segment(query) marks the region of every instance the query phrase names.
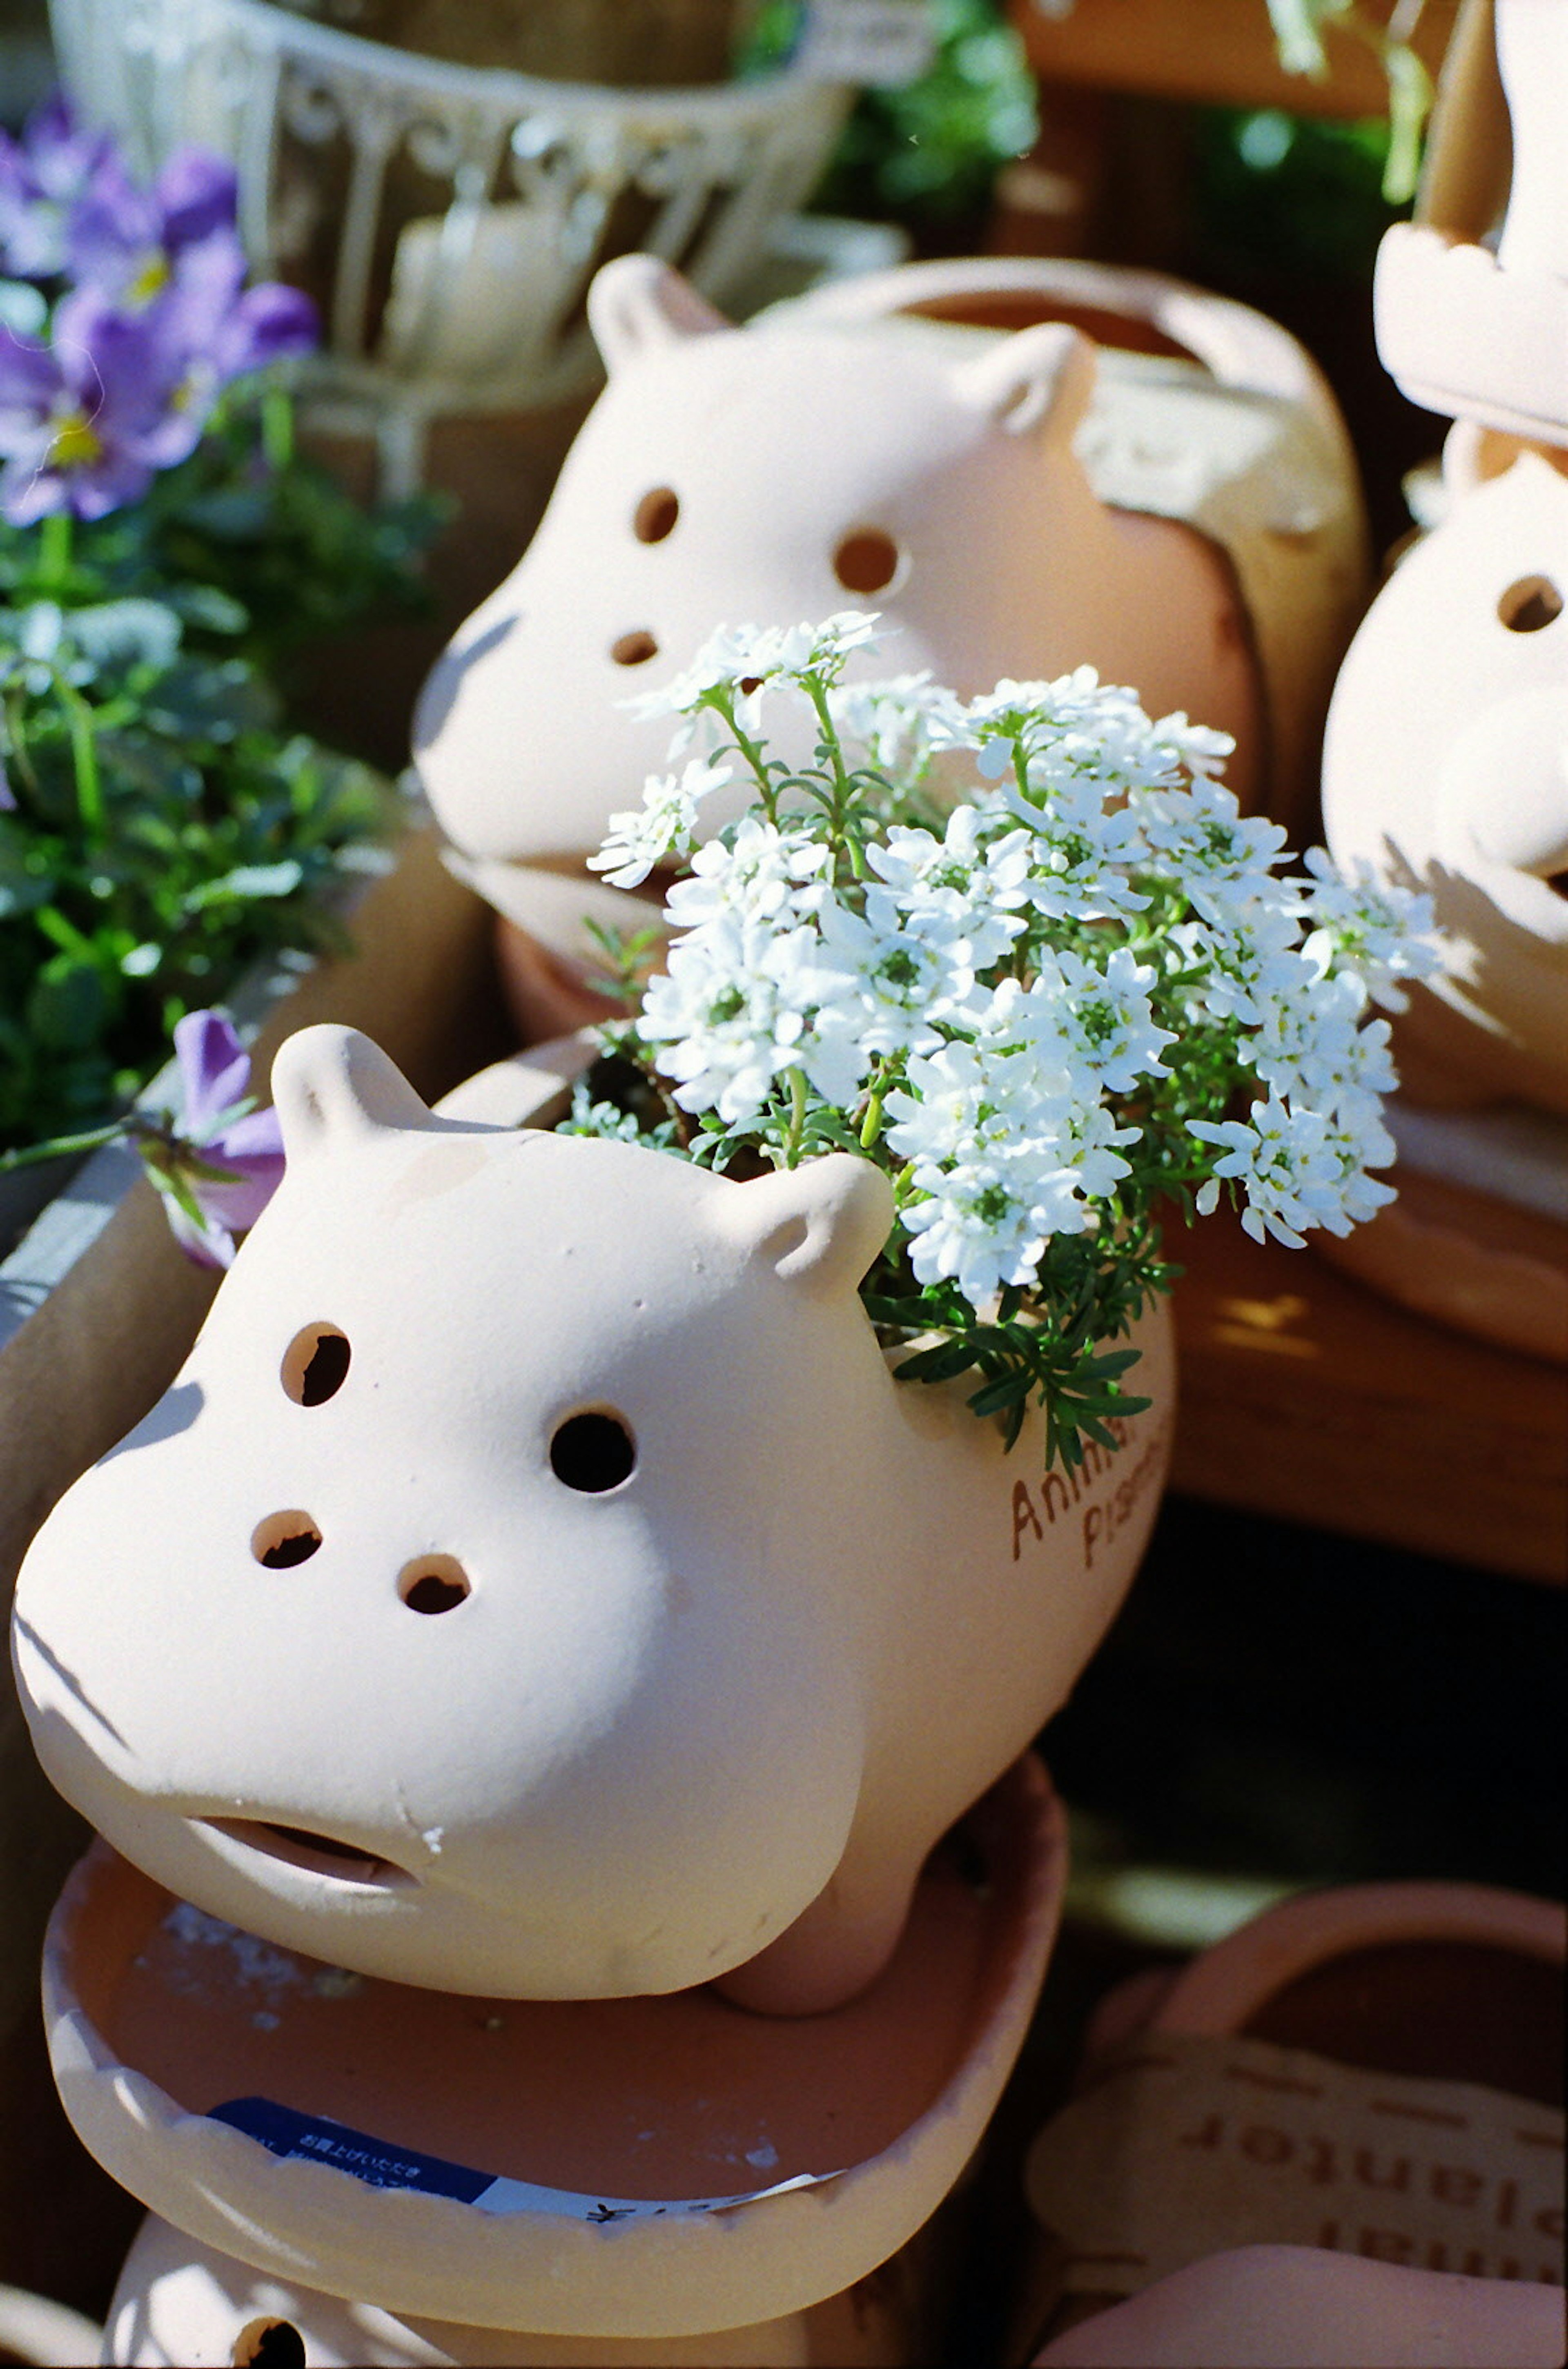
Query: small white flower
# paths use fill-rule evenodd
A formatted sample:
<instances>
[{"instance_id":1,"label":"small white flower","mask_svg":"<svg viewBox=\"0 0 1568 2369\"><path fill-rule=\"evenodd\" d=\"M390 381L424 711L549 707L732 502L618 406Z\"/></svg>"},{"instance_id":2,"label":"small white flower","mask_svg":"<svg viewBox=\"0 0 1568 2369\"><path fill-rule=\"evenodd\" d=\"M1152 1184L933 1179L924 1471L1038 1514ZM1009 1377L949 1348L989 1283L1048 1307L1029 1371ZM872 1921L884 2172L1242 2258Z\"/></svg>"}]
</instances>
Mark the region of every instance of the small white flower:
<instances>
[{"instance_id":1,"label":"small white flower","mask_svg":"<svg viewBox=\"0 0 1568 2369\"><path fill-rule=\"evenodd\" d=\"M719 628L700 648L687 666L667 683L627 699L623 704L640 719L672 715L689 718L709 704L714 692L725 687L746 704L741 715L745 728L754 731L761 717L757 703L761 690L775 682L798 681L812 672L836 682L847 658L856 650L874 647L886 637L876 613L845 610L815 625L806 624L764 627L750 624Z\"/></svg>"},{"instance_id":2,"label":"small white flower","mask_svg":"<svg viewBox=\"0 0 1568 2369\"><path fill-rule=\"evenodd\" d=\"M894 678L836 683L829 692L829 710L841 738L882 771L913 782L923 778L934 748L936 726L960 705L951 692L932 684L928 670Z\"/></svg>"},{"instance_id":3,"label":"small white flower","mask_svg":"<svg viewBox=\"0 0 1568 2369\"><path fill-rule=\"evenodd\" d=\"M874 928L901 932L949 948L975 972L1001 960L1025 927L1018 910L1028 896L1029 840L1022 830L987 838L987 819L976 806L966 804L953 810L941 841L928 831L893 827L885 842L868 847L866 859L883 885L867 889L866 910Z\"/></svg>"},{"instance_id":4,"label":"small white flower","mask_svg":"<svg viewBox=\"0 0 1568 2369\"><path fill-rule=\"evenodd\" d=\"M588 858L589 867L605 873L611 885L628 890L639 887L656 866L674 855L690 853L695 844L699 802L733 780L732 769L700 757L689 760L681 773L649 776L639 808L612 815L606 838L599 853Z\"/></svg>"},{"instance_id":5,"label":"small white flower","mask_svg":"<svg viewBox=\"0 0 1568 2369\"><path fill-rule=\"evenodd\" d=\"M1303 861L1317 885L1308 895L1306 910L1317 925L1306 942L1303 953L1325 970L1330 965L1356 975L1369 1000L1396 1012L1407 1009L1409 1000L1398 983L1402 978L1429 977L1441 967L1442 956L1434 937L1435 915L1430 896L1380 884L1364 859L1356 859L1347 871L1337 865L1324 849L1309 849Z\"/></svg>"},{"instance_id":6,"label":"small white flower","mask_svg":"<svg viewBox=\"0 0 1568 2369\"><path fill-rule=\"evenodd\" d=\"M1265 1104L1254 1104L1248 1121L1188 1121L1188 1131L1202 1141L1223 1147L1211 1175L1199 1191L1196 1205L1201 1214L1209 1214L1217 1204L1219 1177L1240 1181L1247 1202L1241 1220L1245 1230L1261 1243L1269 1234L1291 1248L1304 1247L1303 1230L1318 1225L1343 1235L1356 1220L1393 1197L1391 1190L1361 1172L1393 1157L1394 1146L1377 1122L1361 1113L1349 1123L1335 1123L1316 1109L1295 1110L1273 1097Z\"/></svg>"},{"instance_id":7,"label":"small white flower","mask_svg":"<svg viewBox=\"0 0 1568 2369\"><path fill-rule=\"evenodd\" d=\"M823 901L819 916L825 956L844 981L841 1017L855 1027L868 1053L927 1053L942 1041L942 1025L961 1025L982 1008L986 996L977 990L974 967L965 941L924 936L899 927L887 916L858 915L835 897Z\"/></svg>"},{"instance_id":8,"label":"small white flower","mask_svg":"<svg viewBox=\"0 0 1568 2369\"><path fill-rule=\"evenodd\" d=\"M1246 1041L1247 1057L1260 1078L1276 1094L1327 1111L1336 1109L1355 1096L1379 1095L1397 1087L1387 1021L1363 1022L1365 1001L1359 978L1344 972L1323 978L1303 954L1297 958L1303 979L1298 992L1267 998L1261 1026Z\"/></svg>"},{"instance_id":9,"label":"small white flower","mask_svg":"<svg viewBox=\"0 0 1568 2369\"><path fill-rule=\"evenodd\" d=\"M1102 968L1068 949L1041 948L1036 978L1026 987L1004 981L990 1025L1003 1027L1054 1064L1070 1070L1084 1100L1096 1100L1101 1091L1133 1093L1148 1080L1171 1074L1161 1058L1162 1049L1176 1041L1174 1032L1161 1028L1153 1019L1150 993L1157 977L1151 968L1139 965L1127 947L1116 946Z\"/></svg>"}]
</instances>

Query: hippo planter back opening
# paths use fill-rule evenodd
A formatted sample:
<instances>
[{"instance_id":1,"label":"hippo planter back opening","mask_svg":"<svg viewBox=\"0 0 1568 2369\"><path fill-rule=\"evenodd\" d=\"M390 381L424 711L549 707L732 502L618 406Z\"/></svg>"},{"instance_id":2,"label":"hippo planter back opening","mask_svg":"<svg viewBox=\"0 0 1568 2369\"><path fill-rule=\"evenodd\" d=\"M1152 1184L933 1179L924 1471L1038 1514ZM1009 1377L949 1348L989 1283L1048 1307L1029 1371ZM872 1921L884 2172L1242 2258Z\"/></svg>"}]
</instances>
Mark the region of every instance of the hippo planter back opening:
<instances>
[{"instance_id":1,"label":"hippo planter back opening","mask_svg":"<svg viewBox=\"0 0 1568 2369\"><path fill-rule=\"evenodd\" d=\"M290 1173L237 1260L183 1372L141 1427L63 1498L34 1543L17 1591L17 1678L39 1752L53 1781L130 1859L198 1905L290 1946L395 1979L484 1995L581 1997L670 1991L716 1978L746 2003L792 2012L836 2003L871 1980L894 1947L923 1855L1059 1706L1123 1596L1158 1502L1172 1405L1169 1321L1146 1318L1138 1384L1155 1402L1071 1482L1046 1471L1033 1424L1012 1455L953 1391L895 1383L855 1289L890 1225L890 1187L870 1163L841 1154L741 1184L642 1148L433 1116L367 1039L326 1027L292 1040L274 1075Z\"/></svg>"}]
</instances>

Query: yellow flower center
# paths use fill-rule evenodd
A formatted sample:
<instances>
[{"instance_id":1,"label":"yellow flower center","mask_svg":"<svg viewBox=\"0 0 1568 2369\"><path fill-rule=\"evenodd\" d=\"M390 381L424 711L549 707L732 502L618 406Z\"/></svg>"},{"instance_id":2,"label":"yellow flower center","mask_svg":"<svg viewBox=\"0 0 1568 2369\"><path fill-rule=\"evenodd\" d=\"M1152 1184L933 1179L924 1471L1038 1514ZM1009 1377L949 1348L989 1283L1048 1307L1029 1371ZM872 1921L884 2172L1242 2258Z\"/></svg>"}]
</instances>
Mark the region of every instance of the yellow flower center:
<instances>
[{"instance_id":1,"label":"yellow flower center","mask_svg":"<svg viewBox=\"0 0 1568 2369\"><path fill-rule=\"evenodd\" d=\"M93 465L105 449L86 414L78 410L63 417L58 421L50 452L50 465L64 470Z\"/></svg>"},{"instance_id":2,"label":"yellow flower center","mask_svg":"<svg viewBox=\"0 0 1568 2369\"><path fill-rule=\"evenodd\" d=\"M139 308L150 303L166 284L171 275L167 258L162 248L154 248L147 251L128 286L127 298L132 305Z\"/></svg>"}]
</instances>

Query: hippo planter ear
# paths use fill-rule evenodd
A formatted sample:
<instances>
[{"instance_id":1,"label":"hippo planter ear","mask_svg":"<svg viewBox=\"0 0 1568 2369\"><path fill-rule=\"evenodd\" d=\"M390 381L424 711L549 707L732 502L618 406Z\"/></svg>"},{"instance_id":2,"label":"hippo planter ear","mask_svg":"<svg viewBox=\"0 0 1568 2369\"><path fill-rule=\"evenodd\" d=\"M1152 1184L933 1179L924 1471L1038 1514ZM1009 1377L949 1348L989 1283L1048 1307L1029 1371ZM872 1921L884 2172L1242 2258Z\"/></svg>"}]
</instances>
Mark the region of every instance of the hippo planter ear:
<instances>
[{"instance_id":1,"label":"hippo planter ear","mask_svg":"<svg viewBox=\"0 0 1568 2369\"><path fill-rule=\"evenodd\" d=\"M1006 432L1021 435L1041 428L1052 442L1065 443L1071 438L1092 397L1097 368L1095 348L1081 332L1062 322L1046 322L1013 334L976 359L963 363L956 375L959 393L979 410L989 411Z\"/></svg>"},{"instance_id":2,"label":"hippo planter ear","mask_svg":"<svg viewBox=\"0 0 1568 2369\"><path fill-rule=\"evenodd\" d=\"M774 1267L781 1279L799 1283L815 1295L853 1291L885 1242L893 1223L895 1204L889 1180L869 1162L849 1153L831 1153L735 1186L719 1201L720 1223L727 1235Z\"/></svg>"},{"instance_id":3,"label":"hippo planter ear","mask_svg":"<svg viewBox=\"0 0 1568 2369\"><path fill-rule=\"evenodd\" d=\"M286 1040L273 1061L272 1090L290 1164L313 1156L330 1140L380 1127L429 1128L433 1122L429 1109L387 1055L361 1032L341 1025L321 1024L303 1029Z\"/></svg>"},{"instance_id":4,"label":"hippo planter ear","mask_svg":"<svg viewBox=\"0 0 1568 2369\"><path fill-rule=\"evenodd\" d=\"M732 329L733 326L675 270L651 255L632 252L604 265L592 280L586 302L589 326L608 372L612 375L625 363L655 348L675 344L695 337Z\"/></svg>"}]
</instances>

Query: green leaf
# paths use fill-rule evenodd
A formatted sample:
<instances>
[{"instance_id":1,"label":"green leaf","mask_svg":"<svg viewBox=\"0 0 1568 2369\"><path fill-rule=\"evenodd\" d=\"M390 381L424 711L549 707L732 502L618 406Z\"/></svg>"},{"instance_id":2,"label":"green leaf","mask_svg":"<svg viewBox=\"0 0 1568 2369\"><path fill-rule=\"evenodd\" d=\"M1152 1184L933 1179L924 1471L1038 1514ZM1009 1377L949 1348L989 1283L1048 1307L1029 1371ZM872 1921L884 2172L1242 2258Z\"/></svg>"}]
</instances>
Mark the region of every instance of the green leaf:
<instances>
[{"instance_id":1,"label":"green leaf","mask_svg":"<svg viewBox=\"0 0 1568 2369\"><path fill-rule=\"evenodd\" d=\"M250 624L249 612L240 601L212 584L182 582L171 587L167 595L168 604L189 626L220 635L233 635L244 633Z\"/></svg>"},{"instance_id":2,"label":"green leaf","mask_svg":"<svg viewBox=\"0 0 1568 2369\"><path fill-rule=\"evenodd\" d=\"M94 961L74 955L61 954L47 963L36 980L27 1002L28 1026L44 1046L60 1050L80 1050L91 1046L101 1031L108 1015L109 1001L102 971Z\"/></svg>"},{"instance_id":3,"label":"green leaf","mask_svg":"<svg viewBox=\"0 0 1568 2369\"><path fill-rule=\"evenodd\" d=\"M223 901L249 902L289 896L300 887L303 875L299 861L289 859L270 864L239 866L187 892L183 900L187 911L198 912Z\"/></svg>"},{"instance_id":4,"label":"green leaf","mask_svg":"<svg viewBox=\"0 0 1568 2369\"><path fill-rule=\"evenodd\" d=\"M976 1354L970 1343L961 1337L916 1352L894 1369L896 1379L935 1383L953 1379L969 1369L976 1362Z\"/></svg>"}]
</instances>

